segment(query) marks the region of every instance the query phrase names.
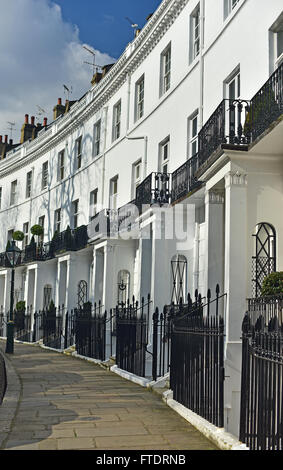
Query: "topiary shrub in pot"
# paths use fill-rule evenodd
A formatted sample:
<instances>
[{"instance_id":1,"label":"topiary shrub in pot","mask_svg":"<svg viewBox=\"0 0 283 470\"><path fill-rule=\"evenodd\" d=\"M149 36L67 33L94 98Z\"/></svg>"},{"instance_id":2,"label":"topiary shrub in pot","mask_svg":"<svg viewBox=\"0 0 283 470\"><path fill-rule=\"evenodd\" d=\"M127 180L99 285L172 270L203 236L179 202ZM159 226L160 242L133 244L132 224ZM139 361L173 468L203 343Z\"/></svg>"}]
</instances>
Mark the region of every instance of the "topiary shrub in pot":
<instances>
[{"instance_id":1,"label":"topiary shrub in pot","mask_svg":"<svg viewBox=\"0 0 283 470\"><path fill-rule=\"evenodd\" d=\"M282 295L283 295L283 271L279 272L274 272L268 275L264 280L262 284L261 292L261 296Z\"/></svg>"},{"instance_id":2,"label":"topiary shrub in pot","mask_svg":"<svg viewBox=\"0 0 283 470\"><path fill-rule=\"evenodd\" d=\"M12 236L14 241L23 241L24 239L24 234L23 232L18 230L19 231L15 231L13 234L13 236Z\"/></svg>"}]
</instances>

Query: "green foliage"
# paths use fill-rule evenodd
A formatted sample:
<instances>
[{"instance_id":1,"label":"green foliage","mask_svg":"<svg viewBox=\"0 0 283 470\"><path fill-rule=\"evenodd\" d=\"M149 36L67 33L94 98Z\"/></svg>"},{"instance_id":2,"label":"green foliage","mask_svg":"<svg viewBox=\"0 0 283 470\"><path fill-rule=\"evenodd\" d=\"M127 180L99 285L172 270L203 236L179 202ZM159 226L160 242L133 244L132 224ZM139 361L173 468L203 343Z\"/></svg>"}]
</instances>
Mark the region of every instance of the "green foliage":
<instances>
[{"instance_id":1,"label":"green foliage","mask_svg":"<svg viewBox=\"0 0 283 470\"><path fill-rule=\"evenodd\" d=\"M18 241L23 241L24 237L24 233L21 231L15 231L13 234L13 240Z\"/></svg>"},{"instance_id":2,"label":"green foliage","mask_svg":"<svg viewBox=\"0 0 283 470\"><path fill-rule=\"evenodd\" d=\"M283 271L279 272L274 272L268 275L264 280L262 286L261 292L261 296L276 295L283 294Z\"/></svg>"},{"instance_id":3,"label":"green foliage","mask_svg":"<svg viewBox=\"0 0 283 470\"><path fill-rule=\"evenodd\" d=\"M31 227L31 231L32 235L37 236L39 236L43 235L43 229L41 225L36 224Z\"/></svg>"},{"instance_id":4,"label":"green foliage","mask_svg":"<svg viewBox=\"0 0 283 470\"><path fill-rule=\"evenodd\" d=\"M244 135L250 135L253 129L253 128L257 127L260 123L266 119L266 116L274 116L274 117L278 116L279 108L275 98L273 90L270 88L265 88L262 93L257 96L252 103L250 109L247 114L244 126Z\"/></svg>"},{"instance_id":5,"label":"green foliage","mask_svg":"<svg viewBox=\"0 0 283 470\"><path fill-rule=\"evenodd\" d=\"M18 301L16 304L16 310L17 312L21 312L25 311L25 301Z\"/></svg>"}]
</instances>

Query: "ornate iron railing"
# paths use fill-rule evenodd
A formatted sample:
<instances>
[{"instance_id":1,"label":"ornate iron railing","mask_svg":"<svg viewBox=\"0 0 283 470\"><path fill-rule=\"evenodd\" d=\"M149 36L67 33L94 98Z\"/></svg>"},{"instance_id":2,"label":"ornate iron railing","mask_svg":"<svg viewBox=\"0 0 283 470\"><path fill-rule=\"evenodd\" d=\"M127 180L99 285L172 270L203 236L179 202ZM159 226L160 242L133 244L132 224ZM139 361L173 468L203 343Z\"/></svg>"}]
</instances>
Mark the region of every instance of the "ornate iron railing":
<instances>
[{"instance_id":1,"label":"ornate iron railing","mask_svg":"<svg viewBox=\"0 0 283 470\"><path fill-rule=\"evenodd\" d=\"M211 301L211 294L208 290L206 305L202 301L201 296L197 295L195 304L189 299L184 309L180 303L172 321L171 342L170 383L170 387L173 391L173 398L177 401L217 426L223 427L224 421L224 319L222 308L224 295L219 296L219 287L217 286L215 299Z\"/></svg>"},{"instance_id":2,"label":"ornate iron railing","mask_svg":"<svg viewBox=\"0 0 283 470\"><path fill-rule=\"evenodd\" d=\"M250 102L246 100L234 100L224 99L219 105L198 134L198 165L201 166L221 145L242 146L247 146L250 142L250 128L246 122L250 108Z\"/></svg>"},{"instance_id":3,"label":"ornate iron railing","mask_svg":"<svg viewBox=\"0 0 283 470\"><path fill-rule=\"evenodd\" d=\"M250 103L250 111L247 116L246 122L246 126L248 129L251 137L251 141L255 141L283 112L283 62L274 72L259 91L255 94Z\"/></svg>"},{"instance_id":4,"label":"ornate iron railing","mask_svg":"<svg viewBox=\"0 0 283 470\"><path fill-rule=\"evenodd\" d=\"M201 181L197 180L196 173L199 167L199 163L198 154L196 154L182 165L176 170L172 174L172 197L171 202L174 202L183 197L187 195L191 191L197 188L201 185Z\"/></svg>"},{"instance_id":5,"label":"ornate iron railing","mask_svg":"<svg viewBox=\"0 0 283 470\"><path fill-rule=\"evenodd\" d=\"M138 209L140 214L143 212L143 206L148 207L154 204L162 205L163 204L169 204L171 201L171 174L167 173L155 172L150 173L136 189L136 196L135 203Z\"/></svg>"},{"instance_id":6,"label":"ornate iron railing","mask_svg":"<svg viewBox=\"0 0 283 470\"><path fill-rule=\"evenodd\" d=\"M249 302L249 312L245 315L242 326L242 370L241 393L240 424L240 440L245 443L252 450L283 450L283 417L282 396L283 374L283 339L282 316L282 296L277 299L273 298L264 298L260 303L258 298ZM259 309L259 316L256 317L254 308ZM279 318L277 313L281 313Z\"/></svg>"}]
</instances>

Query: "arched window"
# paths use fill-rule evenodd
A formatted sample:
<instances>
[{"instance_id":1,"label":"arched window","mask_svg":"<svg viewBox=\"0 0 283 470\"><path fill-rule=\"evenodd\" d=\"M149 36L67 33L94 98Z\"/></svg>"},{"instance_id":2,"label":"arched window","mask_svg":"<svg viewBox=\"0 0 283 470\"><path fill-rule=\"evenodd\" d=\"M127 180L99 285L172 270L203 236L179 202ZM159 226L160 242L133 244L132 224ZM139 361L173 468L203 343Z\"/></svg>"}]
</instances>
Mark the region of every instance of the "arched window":
<instances>
[{"instance_id":1,"label":"arched window","mask_svg":"<svg viewBox=\"0 0 283 470\"><path fill-rule=\"evenodd\" d=\"M172 282L171 303L179 304L181 298L183 302L186 300L187 290L187 258L183 255L177 254L172 258L171 263L171 276Z\"/></svg>"},{"instance_id":2,"label":"arched window","mask_svg":"<svg viewBox=\"0 0 283 470\"><path fill-rule=\"evenodd\" d=\"M130 292L130 273L126 270L120 270L118 273L118 283L117 281L118 288L117 301L118 305L121 305L126 303L128 298L129 298Z\"/></svg>"},{"instance_id":3,"label":"arched window","mask_svg":"<svg viewBox=\"0 0 283 470\"><path fill-rule=\"evenodd\" d=\"M253 235L254 239L254 254L252 258L252 270L253 296L257 298L260 294L263 280L267 275L276 270L276 232L273 226L268 223L259 223L256 227Z\"/></svg>"},{"instance_id":4,"label":"arched window","mask_svg":"<svg viewBox=\"0 0 283 470\"><path fill-rule=\"evenodd\" d=\"M87 300L87 283L85 280L81 280L78 284L78 291L77 296L78 300L77 305L78 303L78 309L83 308L85 302L86 304Z\"/></svg>"},{"instance_id":5,"label":"arched window","mask_svg":"<svg viewBox=\"0 0 283 470\"><path fill-rule=\"evenodd\" d=\"M52 286L48 284L49 285L45 285L43 291L43 310L47 310L49 307L50 303L52 299Z\"/></svg>"}]
</instances>

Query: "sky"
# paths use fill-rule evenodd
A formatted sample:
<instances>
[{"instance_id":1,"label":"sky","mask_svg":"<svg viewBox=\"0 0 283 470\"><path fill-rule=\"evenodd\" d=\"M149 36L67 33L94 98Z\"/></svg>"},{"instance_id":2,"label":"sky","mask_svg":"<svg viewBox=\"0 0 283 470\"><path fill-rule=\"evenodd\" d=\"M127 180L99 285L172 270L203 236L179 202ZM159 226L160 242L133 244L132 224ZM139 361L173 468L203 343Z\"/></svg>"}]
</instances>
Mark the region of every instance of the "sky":
<instances>
[{"instance_id":1,"label":"sky","mask_svg":"<svg viewBox=\"0 0 283 470\"><path fill-rule=\"evenodd\" d=\"M50 123L53 118L53 108L59 97L64 101L67 97L63 85L67 86L71 92L69 96L70 101L78 99L89 89L93 71L92 67L84 62L93 62L93 56L85 50L84 45L95 52L95 60L98 65L102 65L115 62L123 52L128 43L133 40L134 32L129 20L133 21L143 28L149 14L154 12L163 0L0 0L1 15L0 20L0 135L7 135L16 143L20 138L20 130L23 123L25 114L36 117L36 122L43 122L43 117L47 117ZM11 132L9 123L15 123Z\"/></svg>"}]
</instances>

